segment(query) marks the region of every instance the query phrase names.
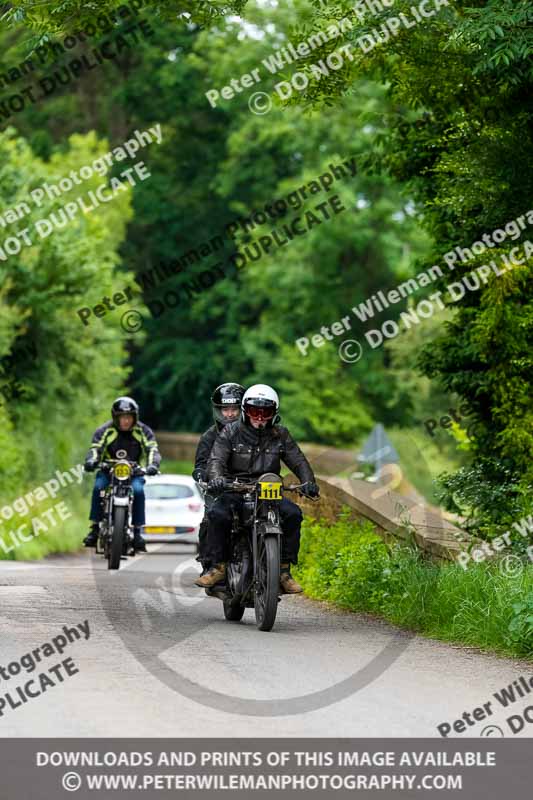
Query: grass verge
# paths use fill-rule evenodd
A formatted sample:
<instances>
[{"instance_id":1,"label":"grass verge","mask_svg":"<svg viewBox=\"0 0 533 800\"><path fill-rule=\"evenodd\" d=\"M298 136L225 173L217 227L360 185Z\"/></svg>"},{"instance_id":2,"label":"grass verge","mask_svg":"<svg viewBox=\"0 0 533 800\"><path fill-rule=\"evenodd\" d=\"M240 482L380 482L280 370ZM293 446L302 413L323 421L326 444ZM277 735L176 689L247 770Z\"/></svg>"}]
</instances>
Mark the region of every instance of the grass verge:
<instances>
[{"instance_id":1,"label":"grass verge","mask_svg":"<svg viewBox=\"0 0 533 800\"><path fill-rule=\"evenodd\" d=\"M49 554L75 552L81 548L83 538L88 531L89 491L87 480L84 485L68 487L55 497L32 505L27 514L17 514L7 522L3 522L0 532L0 560L40 560ZM59 503L62 507L62 516L58 509Z\"/></svg>"},{"instance_id":2,"label":"grass verge","mask_svg":"<svg viewBox=\"0 0 533 800\"><path fill-rule=\"evenodd\" d=\"M310 597L331 602L349 610L375 613L397 625L441 640L473 646L515 657L528 658L533 657L533 567L527 562L517 575L505 575L497 562L472 564L466 571L457 564L438 564L427 560L419 550L400 544L388 545L375 533L371 523L349 521L349 512L343 512L334 524L308 519L304 522L299 566L293 571Z\"/></svg>"}]
</instances>

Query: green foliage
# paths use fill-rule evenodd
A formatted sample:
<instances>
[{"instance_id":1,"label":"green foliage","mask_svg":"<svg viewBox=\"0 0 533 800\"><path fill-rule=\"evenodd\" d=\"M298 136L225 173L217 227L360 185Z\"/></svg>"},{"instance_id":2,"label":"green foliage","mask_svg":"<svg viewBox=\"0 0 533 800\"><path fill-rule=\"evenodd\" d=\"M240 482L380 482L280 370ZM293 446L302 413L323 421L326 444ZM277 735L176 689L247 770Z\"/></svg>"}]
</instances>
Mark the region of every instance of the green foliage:
<instances>
[{"instance_id":1,"label":"green foliage","mask_svg":"<svg viewBox=\"0 0 533 800\"><path fill-rule=\"evenodd\" d=\"M406 30L364 55L359 52L340 82L328 83L327 77L293 100L320 105L323 98L336 105L343 105L354 82L373 76L386 83L393 111L388 118L389 134L374 141L372 161L411 189L424 226L436 244L426 264L442 263L442 255L458 246L467 247L529 211L533 187L531 93L533 32L530 3L492 0L486 3L455 2L412 30ZM419 362L427 378L438 378L441 388L468 400L478 424L475 441L469 443L473 464L468 483L482 482L475 503L484 503L478 514L489 518L494 507L493 488L506 482L497 498L508 504L498 510L509 516L515 512L514 497L528 493L532 477L533 423L531 403L533 366L533 306L531 289L533 265L530 261L501 277L493 275L480 291L468 293L434 342L422 348ZM463 263L456 261L453 280L510 250L506 243ZM352 3L340 2L317 10L309 27L324 25L327 16L339 18L348 12ZM351 42L377 24L376 17L367 17L352 33ZM395 3L394 14L410 4ZM338 45L335 40L327 45L330 51Z\"/></svg>"},{"instance_id":2,"label":"green foliage","mask_svg":"<svg viewBox=\"0 0 533 800\"><path fill-rule=\"evenodd\" d=\"M328 116L309 117L296 108L289 115L276 107L265 117L250 114L245 93L213 110L204 92L256 67L291 26L311 12L308 4L300 2L282 9L250 5L247 19L263 36L252 35L232 16L209 29L168 21L163 25L153 18L154 37L126 59L84 76L61 96L17 115L17 123L29 138L39 129L37 144L45 155L55 151L57 116L65 117L61 132L96 130L118 144L132 130L162 123L164 143L146 154L153 178L134 189L135 212L122 253L124 263L137 273L180 258L214 236L224 235L224 248L186 267L182 273L144 296L149 303L170 291L179 292L179 305L159 318L147 319L145 343L136 338L131 353L133 369L132 388L155 426L202 431L210 422L209 396L214 386L225 380L270 381L281 390L283 419L301 436L321 442L349 444L369 429L374 416L392 424L407 421L402 401L390 402L395 389L383 362L383 352L368 353L363 364L347 365L336 354L342 337L303 359L293 343L350 313L350 305L363 301L384 284L392 286L411 273L411 258L426 251L426 239L405 207L407 202L391 179L366 172L365 161L373 133L382 131L387 105L384 90L365 80L347 103ZM357 176L336 182L334 189L312 196L286 216L231 239L223 234L226 224L304 186L334 165L354 157L358 164ZM337 192L347 210L240 271L228 267L228 257L236 250L305 213ZM201 295L194 289L196 277L219 261L228 276ZM98 114L91 113L94 96L99 97ZM353 322L355 339L361 326ZM111 317L100 320L107 329Z\"/></svg>"},{"instance_id":3,"label":"green foliage","mask_svg":"<svg viewBox=\"0 0 533 800\"><path fill-rule=\"evenodd\" d=\"M43 239L39 239L33 227L36 220L46 218L66 202L65 198L44 199L40 208L33 206L30 214L6 228L2 240L26 227L31 231L33 245L23 247L20 254L0 263L2 322L0 326L0 358L11 356L12 364L4 380L20 382L25 395L0 406L0 453L1 505L10 504L20 495L53 476L56 469L67 469L78 462L86 452L94 428L108 417L110 402L119 394L127 375L124 359L124 340L117 318L104 328L96 319L89 327L83 327L75 311L81 306L95 305L105 293L116 289L114 270L118 262L118 249L125 234L126 221L131 217L130 190L119 194L104 210L100 207L85 217L81 215ZM0 202L2 209L10 209L23 201L30 190L46 182L55 183L72 169L79 169L107 150L107 145L93 135L73 136L61 156L56 155L47 163L35 156L25 140L10 129L0 135ZM23 551L46 553L48 547L57 547L58 537L53 528L50 540L44 533L39 541ZM86 186L73 189L69 200L87 190ZM98 179L92 179L87 185L95 189Z\"/></svg>"},{"instance_id":4,"label":"green foliage","mask_svg":"<svg viewBox=\"0 0 533 800\"><path fill-rule=\"evenodd\" d=\"M473 466L463 466L455 474L445 474L441 476L438 498L447 508L454 512L465 516L464 529L484 539L492 539L499 535L520 519L529 515L533 510L531 485L527 486L523 481L519 483L513 480L514 476L511 464L489 458L479 458Z\"/></svg>"},{"instance_id":5,"label":"green foliage","mask_svg":"<svg viewBox=\"0 0 533 800\"><path fill-rule=\"evenodd\" d=\"M475 74L486 75L502 84L508 83L518 85L533 78L533 71L531 56L533 52L533 36L531 25L533 14L529 0L489 0L478 8L468 8L468 14L463 17L457 31L457 40L464 43L471 50L477 51L478 62L475 68Z\"/></svg>"},{"instance_id":6,"label":"green foliage","mask_svg":"<svg viewBox=\"0 0 533 800\"><path fill-rule=\"evenodd\" d=\"M190 476L194 468L194 463L191 461L182 461L170 460L165 458L162 462L161 471L164 474L182 474Z\"/></svg>"},{"instance_id":7,"label":"green foliage","mask_svg":"<svg viewBox=\"0 0 533 800\"><path fill-rule=\"evenodd\" d=\"M420 325L414 325L391 340L385 342L384 347L389 359L389 371L394 377L394 392L390 404L399 403L406 406L415 422L420 425L427 418L439 418L444 415L451 402L437 379L432 380L417 370L417 363L421 347L430 346L438 335L443 324L452 320L453 314L449 309L437 311ZM411 301L407 304L409 308L414 307L415 303Z\"/></svg>"},{"instance_id":8,"label":"green foliage","mask_svg":"<svg viewBox=\"0 0 533 800\"><path fill-rule=\"evenodd\" d=\"M0 560L14 560L19 561L38 560L55 553L66 553L79 551L82 538L89 528L88 515L89 506L88 481L86 477L86 485L83 490L78 487L68 487L55 499L32 505L30 516L17 516L3 524L0 534L3 543L0 547ZM53 511L52 518L57 522L54 524L41 514L54 507L57 502L63 502L69 515L64 521L59 519L57 511ZM39 517L38 534L25 543L16 533L20 526L26 523L28 527L21 532L28 539L33 529L30 520L35 517ZM13 538L9 535L13 531Z\"/></svg>"},{"instance_id":9,"label":"green foliage","mask_svg":"<svg viewBox=\"0 0 533 800\"><path fill-rule=\"evenodd\" d=\"M460 468L461 460L454 448L440 448L436 443L426 432L421 424L418 428L387 428L387 434L398 453L400 467L406 478L425 499L434 504L438 504L440 497L440 491L437 485L439 474Z\"/></svg>"},{"instance_id":10,"label":"green foliage","mask_svg":"<svg viewBox=\"0 0 533 800\"><path fill-rule=\"evenodd\" d=\"M508 631L507 642L519 655L530 655L533 651L533 592L530 592L528 596L521 602L513 604L512 608L514 613L508 627Z\"/></svg>"},{"instance_id":11,"label":"green foliage","mask_svg":"<svg viewBox=\"0 0 533 800\"><path fill-rule=\"evenodd\" d=\"M372 420L361 398L361 391L348 378L343 363L337 356L336 350L330 344L320 349L313 348L305 358L292 346L287 346L278 335L269 337L265 330L261 340L251 334L252 342L257 344L255 363L255 371L251 377L251 382L270 382L277 387L281 398L283 424L287 425L295 438L311 442L339 445L356 441L372 429Z\"/></svg>"},{"instance_id":12,"label":"green foliage","mask_svg":"<svg viewBox=\"0 0 533 800\"><path fill-rule=\"evenodd\" d=\"M41 36L58 35L78 30L80 26L93 22L98 15L111 14L121 7L129 4L126 0L99 0L99 2L80 2L80 0L63 0L59 3L51 0L37 3L32 0L15 0L4 13L2 19L13 25L24 25ZM243 10L246 0L179 0L179 3L174 0L146 0L144 7L149 7L151 13L160 18L161 22L172 21L181 18L184 24L190 19L200 24L210 24L229 12L238 13Z\"/></svg>"},{"instance_id":13,"label":"green foliage","mask_svg":"<svg viewBox=\"0 0 533 800\"><path fill-rule=\"evenodd\" d=\"M297 575L308 595L314 598L329 601L354 611L377 613L396 624L435 638L475 646L516 656L533 656L532 619L533 567L526 562L519 575L508 577L501 572L497 562L472 564L466 571L456 564L438 564L426 560L420 551L401 544L387 544L373 531L370 522L351 522L346 510L333 525L314 520L305 520Z\"/></svg>"},{"instance_id":14,"label":"green foliage","mask_svg":"<svg viewBox=\"0 0 533 800\"><path fill-rule=\"evenodd\" d=\"M146 324L147 339L138 334L130 346L131 386L153 426L201 431L210 423L207 396L223 380L270 381L281 391L283 419L297 436L325 443L350 444L365 435L373 421L411 429L425 417L447 413L448 398L467 398L477 424L475 441L454 430L457 446L439 430L439 455L430 454L432 473L441 472L441 461L474 462L443 487L450 506L470 516L482 536L496 523L496 512L505 520L523 512L532 479L531 347L533 314L530 263L488 282L479 293L469 293L453 311L435 317L351 365L341 361L336 352L343 337L361 339L365 327L350 314L353 306L438 262L457 245L465 247L527 211L532 193L531 148L531 9L528 1L455 2L364 55L356 39L412 5L411 0L399 0L382 16L352 21L353 62L294 95L289 105L261 117L250 113L246 91L212 109L204 94L257 67L276 45L300 41L353 11L353 0L323 3L293 2L287 4L175 2L162 0L142 11L156 32L152 39L66 88L63 93L12 117L34 152L61 170L72 134L108 136L110 144L119 144L132 130L162 123L164 143L146 154L153 178L134 190L134 211L120 255L127 276L179 258L223 230L228 223L294 191L341 160L356 157L358 175L334 186L347 210L238 272L227 268L229 256L304 211L224 239L224 247L146 295L148 301L171 290L179 293L179 306ZM119 0L97 3L20 1L10 4L0 42L5 65L44 36L58 36L120 6ZM83 343L54 321L48 334L59 354L59 367L43 376L56 391L66 360L83 361ZM118 265L117 240L107 249L105 235L92 268L84 267L90 305ZM301 356L293 341L311 336L349 314L353 331ZM113 315L97 321L113 379L123 376ZM324 58L341 43L335 39L256 87L270 92L275 82ZM12 292L0 338L7 343L16 325L26 324L27 307L16 308ZM220 261L228 276L203 294L194 288L194 279ZM52 401L43 413L58 428L66 409ZM455 279L487 260L482 254L449 273ZM92 410L102 407L104 392L94 379ZM430 478L418 467L417 486L429 491ZM40 419L44 409L26 404L26 418ZM57 433L63 450L68 449L68 432ZM401 309L399 303L386 312L394 320ZM114 228L122 240L125 217ZM488 255L498 257L503 250L496 246ZM74 298L84 282L75 280ZM65 354L57 345L69 338ZM302 210L314 208L310 197Z\"/></svg>"}]
</instances>

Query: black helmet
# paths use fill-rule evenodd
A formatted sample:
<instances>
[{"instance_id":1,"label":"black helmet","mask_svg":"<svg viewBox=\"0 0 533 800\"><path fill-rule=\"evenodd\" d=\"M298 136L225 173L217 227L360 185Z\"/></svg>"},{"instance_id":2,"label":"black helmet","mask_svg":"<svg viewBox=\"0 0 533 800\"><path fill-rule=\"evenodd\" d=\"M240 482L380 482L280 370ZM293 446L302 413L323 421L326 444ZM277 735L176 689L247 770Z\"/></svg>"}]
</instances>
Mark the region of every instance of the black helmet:
<instances>
[{"instance_id":1,"label":"black helmet","mask_svg":"<svg viewBox=\"0 0 533 800\"><path fill-rule=\"evenodd\" d=\"M118 419L120 415L126 414L130 414L134 416L134 424L137 424L139 413L139 406L131 397L123 396L116 399L113 404L111 411L114 425L118 427Z\"/></svg>"},{"instance_id":2,"label":"black helmet","mask_svg":"<svg viewBox=\"0 0 533 800\"><path fill-rule=\"evenodd\" d=\"M239 417L241 403L244 393L244 387L236 383L225 383L216 388L212 395L211 400L213 411L213 417L216 425L219 430L228 423L236 421ZM223 409L227 409L235 406L235 414L233 418L224 415Z\"/></svg>"}]
</instances>

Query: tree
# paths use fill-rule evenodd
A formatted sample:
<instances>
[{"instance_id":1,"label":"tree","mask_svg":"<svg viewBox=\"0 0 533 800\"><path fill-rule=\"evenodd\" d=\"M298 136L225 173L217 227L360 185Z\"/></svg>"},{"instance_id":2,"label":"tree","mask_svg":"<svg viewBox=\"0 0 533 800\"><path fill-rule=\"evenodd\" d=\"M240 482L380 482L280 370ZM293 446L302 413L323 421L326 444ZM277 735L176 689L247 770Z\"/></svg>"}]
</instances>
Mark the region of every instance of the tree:
<instances>
[{"instance_id":1,"label":"tree","mask_svg":"<svg viewBox=\"0 0 533 800\"><path fill-rule=\"evenodd\" d=\"M384 284L393 286L410 272L412 258L423 252L425 241L411 216L404 211L407 202L390 179L367 172L367 163L372 137L384 132L382 121L387 106L383 89L363 80L345 106L326 117L275 108L266 116L251 115L245 93L235 98L231 105L209 106L205 91L226 84L228 77L251 71L311 8L302 3L277 9L252 7L245 23L231 17L208 29L176 22L154 27L154 36L139 49L66 87L63 95L17 116L17 123L35 142L44 156L61 148L61 139L72 130L111 130L111 140L117 144L133 130L161 122L164 142L145 155L153 178L134 189L134 214L122 252L124 263L136 272L148 305L157 311L146 323L147 338L143 348L134 344L131 353L134 370L132 388L157 426L199 430L209 422L208 398L214 386L225 380L269 380L284 386L284 418L302 427L300 393L312 394L314 403L327 405L327 425L315 411L304 425L306 438L350 443L369 427L371 415L392 423L407 420L403 406L389 403L393 388L383 363L383 352L367 353L363 364L348 365L337 356L339 341L324 350L331 362L317 381L315 371L326 359L302 358L293 341L349 314L356 338L361 327L349 307L365 300ZM231 265L230 257L275 227L280 228L337 193L347 209L319 226L240 271ZM306 199L269 224L227 235L226 226L279 198L289 196L335 166L355 159L357 173L335 182L334 188ZM203 292L202 277L220 262L225 278ZM147 276L163 264L170 276L150 287ZM207 257L199 257L203 245L218 236L224 243ZM268 359L282 341L288 357ZM172 277L172 269L179 261L182 271Z\"/></svg>"},{"instance_id":2,"label":"tree","mask_svg":"<svg viewBox=\"0 0 533 800\"><path fill-rule=\"evenodd\" d=\"M72 137L67 150L47 163L36 157L25 140L12 129L0 134L0 193L4 224L0 244L7 258L0 261L1 306L0 355L3 387L17 389L0 407L2 438L0 465L3 492L8 497L27 483L49 474L50 466L68 468L80 458L96 425L107 415L113 398L120 392L127 375L124 354L124 341L117 316L105 327L95 317L90 325L84 326L77 311L81 306L95 306L103 295L117 289L114 271L119 259L118 250L131 214L129 186L107 204L82 217L81 212L66 225L48 230L54 212L58 220L66 198L51 198L44 193L38 206L28 198L29 192L48 184L55 184L72 170L78 170L106 152L106 144L94 135ZM67 194L70 201L98 187L102 180L96 175ZM13 209L25 210L25 204L30 211L17 221L12 220ZM20 253L8 254L17 249L16 241L21 242ZM40 238L38 226L47 234ZM25 229L24 239L18 235Z\"/></svg>"},{"instance_id":3,"label":"tree","mask_svg":"<svg viewBox=\"0 0 533 800\"><path fill-rule=\"evenodd\" d=\"M467 248L498 229L515 230L512 223L529 211L533 176L531 169L532 131L531 87L533 34L530 3L454 2L414 29L403 28L383 45L363 54L357 39L372 32L391 12L355 21L349 38L355 55L345 70L315 83L292 101L316 104L345 102L341 98L361 77L379 77L387 86L393 112L387 116L391 137L376 144L375 162L412 190L425 227L435 244L426 264L442 262L443 256L458 247ZM454 495L462 510L471 509L480 528L515 519L530 508L533 433L531 404L532 344L531 257L503 278L493 274L480 291L467 293L437 340L421 352L420 363L427 377L439 379L442 386L466 399L475 412L479 423L476 441L472 443L473 465L447 484L450 504ZM455 264L453 275L456 281L476 267L507 254L510 247L527 238L528 230L502 244ZM323 27L325 20L350 14L350 4L341 2L316 11L309 29ZM394 5L394 14L408 11L408 2ZM321 56L338 46L337 40L324 46ZM490 500L498 493L498 504Z\"/></svg>"}]
</instances>

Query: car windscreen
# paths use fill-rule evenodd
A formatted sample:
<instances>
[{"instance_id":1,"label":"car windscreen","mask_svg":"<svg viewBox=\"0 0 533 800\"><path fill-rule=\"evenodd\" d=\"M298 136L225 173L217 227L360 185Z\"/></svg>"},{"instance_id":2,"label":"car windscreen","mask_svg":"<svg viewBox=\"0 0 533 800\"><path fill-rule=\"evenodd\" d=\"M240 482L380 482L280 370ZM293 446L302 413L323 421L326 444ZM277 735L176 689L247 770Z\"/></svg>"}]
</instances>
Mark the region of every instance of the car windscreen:
<instances>
[{"instance_id":1,"label":"car windscreen","mask_svg":"<svg viewBox=\"0 0 533 800\"><path fill-rule=\"evenodd\" d=\"M146 498L157 500L173 500L189 498L194 496L193 489L189 486L184 484L170 483L147 483L144 489Z\"/></svg>"}]
</instances>

